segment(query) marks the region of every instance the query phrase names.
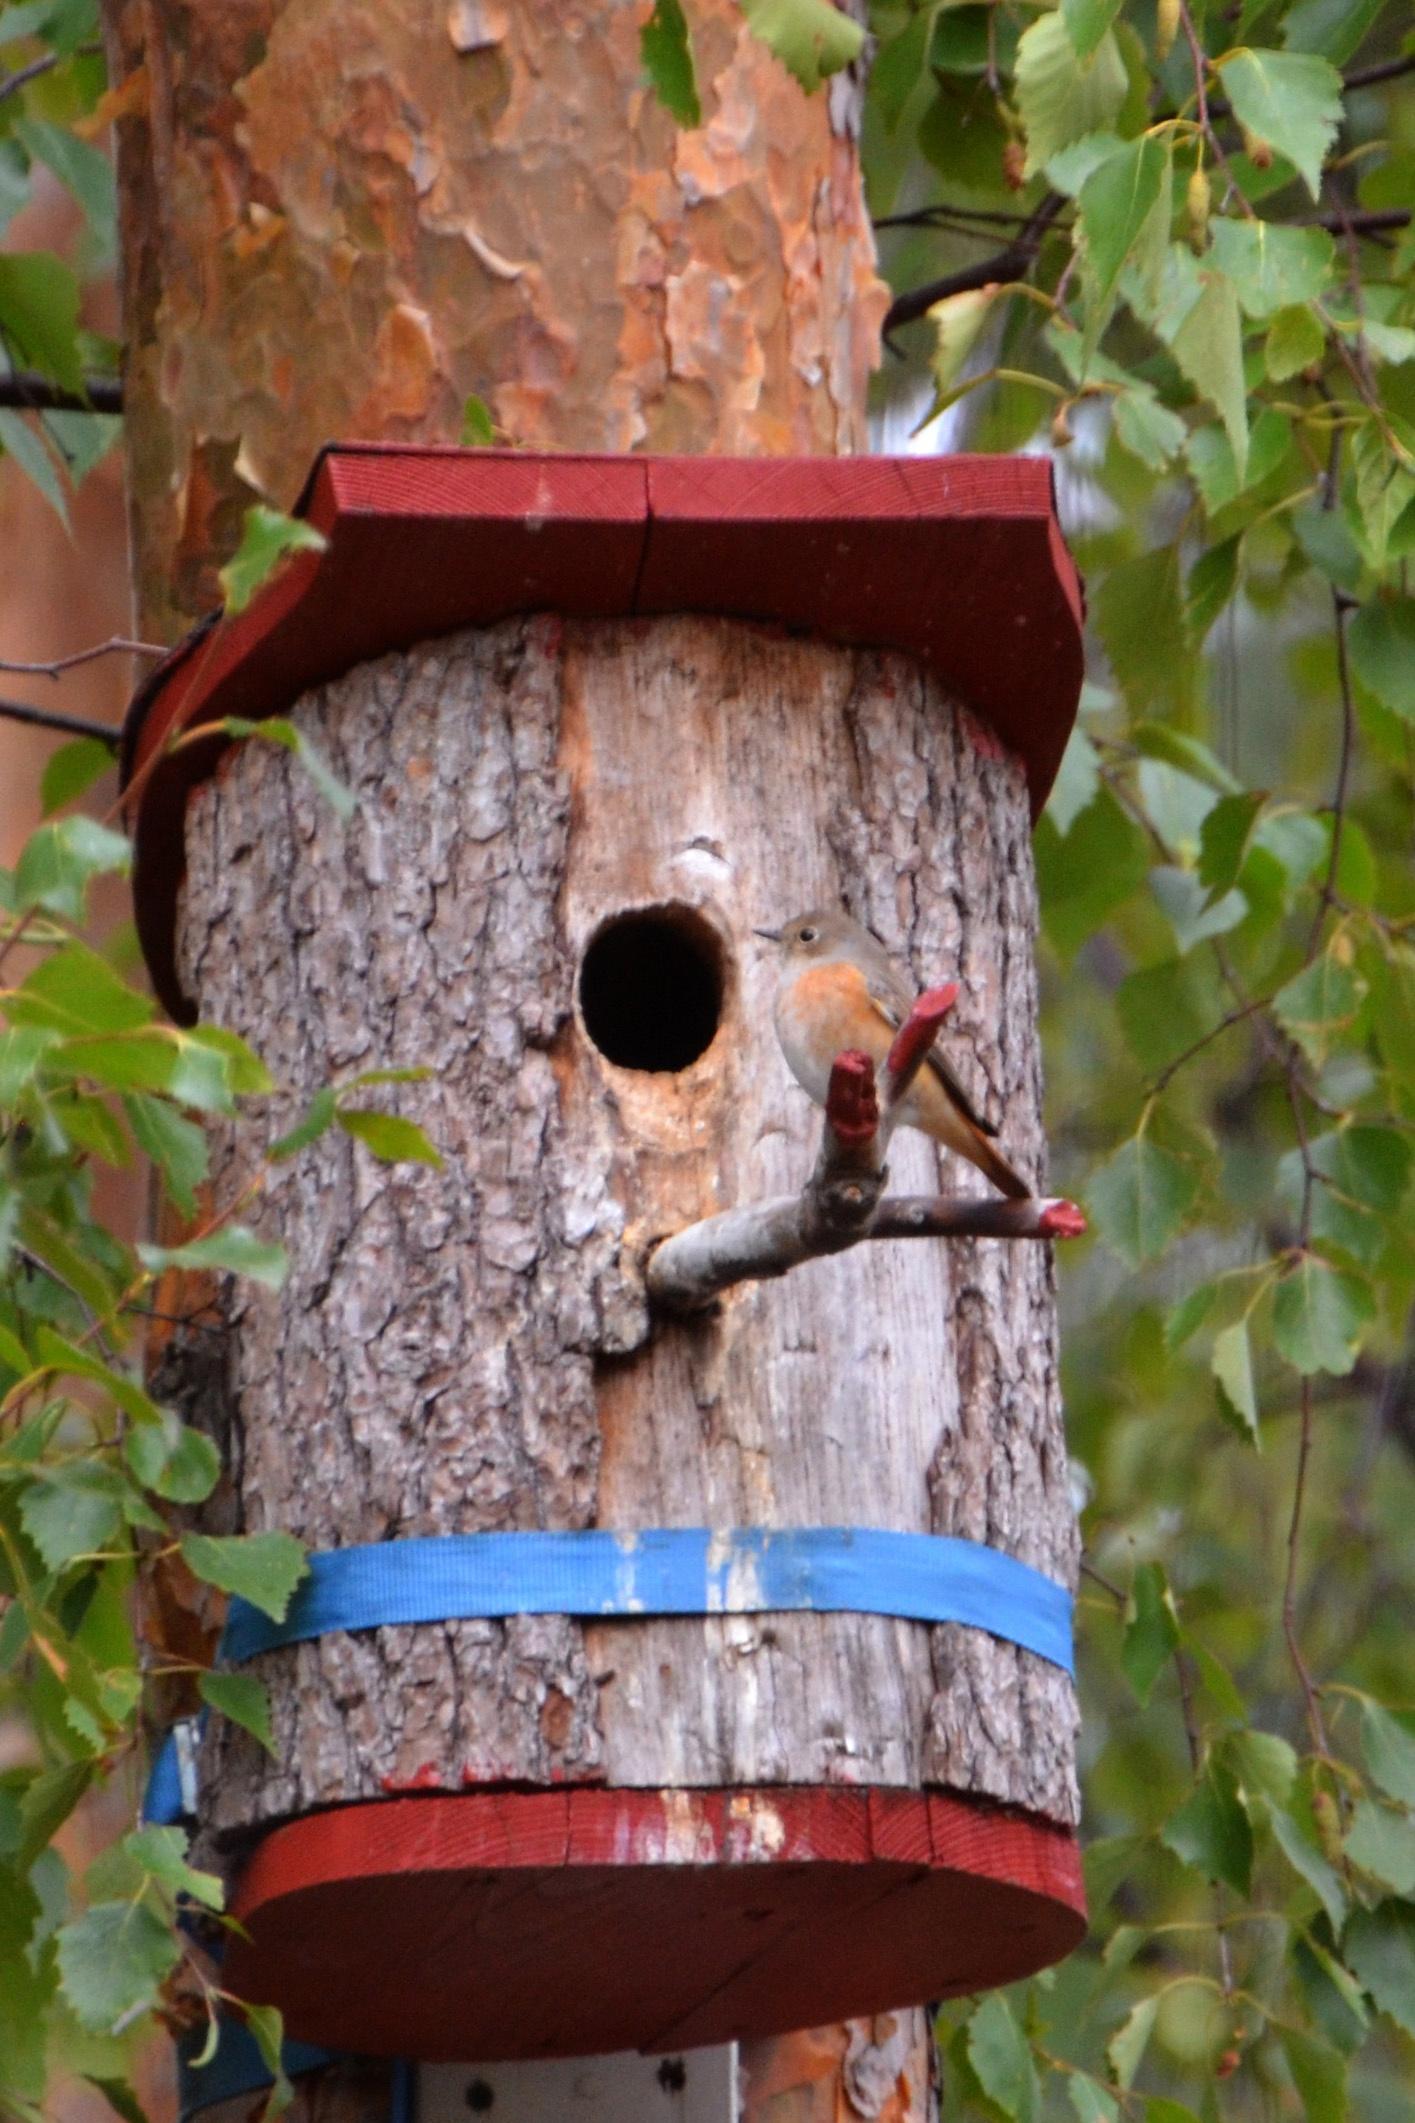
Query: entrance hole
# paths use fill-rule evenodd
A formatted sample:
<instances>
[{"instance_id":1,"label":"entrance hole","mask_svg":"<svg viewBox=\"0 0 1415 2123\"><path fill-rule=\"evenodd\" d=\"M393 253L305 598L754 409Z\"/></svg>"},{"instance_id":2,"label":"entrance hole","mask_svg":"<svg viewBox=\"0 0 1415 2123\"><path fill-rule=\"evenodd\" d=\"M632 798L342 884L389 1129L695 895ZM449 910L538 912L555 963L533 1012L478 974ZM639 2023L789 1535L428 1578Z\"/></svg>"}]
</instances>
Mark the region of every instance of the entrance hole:
<instances>
[{"instance_id":1,"label":"entrance hole","mask_svg":"<svg viewBox=\"0 0 1415 2123\"><path fill-rule=\"evenodd\" d=\"M579 985L580 1006L588 1035L605 1058L623 1068L656 1073L680 1072L701 1056L711 1044L721 1018L724 984L723 947L709 923L691 908L671 904L628 911L607 920L592 938L582 961Z\"/></svg>"}]
</instances>

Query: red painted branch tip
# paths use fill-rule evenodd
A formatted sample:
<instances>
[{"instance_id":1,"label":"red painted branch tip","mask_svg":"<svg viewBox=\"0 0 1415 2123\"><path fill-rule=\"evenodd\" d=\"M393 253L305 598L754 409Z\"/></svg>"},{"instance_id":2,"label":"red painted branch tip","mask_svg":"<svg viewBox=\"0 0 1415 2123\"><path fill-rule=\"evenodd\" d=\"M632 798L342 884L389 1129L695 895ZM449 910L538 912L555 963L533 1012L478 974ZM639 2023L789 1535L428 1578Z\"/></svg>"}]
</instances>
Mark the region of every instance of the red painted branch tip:
<instances>
[{"instance_id":1,"label":"red painted branch tip","mask_svg":"<svg viewBox=\"0 0 1415 2123\"><path fill-rule=\"evenodd\" d=\"M879 1129L880 1113L872 1059L860 1050L846 1050L838 1055L832 1067L825 1108L827 1121L841 1145L852 1150L864 1148Z\"/></svg>"},{"instance_id":2,"label":"red painted branch tip","mask_svg":"<svg viewBox=\"0 0 1415 2123\"><path fill-rule=\"evenodd\" d=\"M915 1002L908 1018L897 1034L886 1059L886 1074L891 1087L905 1088L914 1076L933 1043L944 1019L957 999L959 988L957 982L950 982L924 992Z\"/></svg>"},{"instance_id":3,"label":"red painted branch tip","mask_svg":"<svg viewBox=\"0 0 1415 2123\"><path fill-rule=\"evenodd\" d=\"M1068 1200L1058 1200L1047 1205L1039 1221L1043 1236L1059 1239L1073 1238L1084 1235L1088 1228L1086 1217L1076 1204Z\"/></svg>"}]
</instances>

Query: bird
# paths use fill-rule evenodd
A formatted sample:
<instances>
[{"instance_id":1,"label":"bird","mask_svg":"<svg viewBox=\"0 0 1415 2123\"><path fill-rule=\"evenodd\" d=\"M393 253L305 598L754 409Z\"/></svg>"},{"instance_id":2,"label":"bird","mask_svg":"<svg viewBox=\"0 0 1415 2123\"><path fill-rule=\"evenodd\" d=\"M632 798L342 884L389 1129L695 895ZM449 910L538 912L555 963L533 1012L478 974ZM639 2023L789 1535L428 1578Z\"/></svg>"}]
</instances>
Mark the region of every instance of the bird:
<instances>
[{"instance_id":1,"label":"bird","mask_svg":"<svg viewBox=\"0 0 1415 2123\"><path fill-rule=\"evenodd\" d=\"M879 1070L912 1006L912 991L878 940L844 911L814 908L776 928L757 927L753 932L778 947L783 967L774 1011L777 1035L789 1069L814 1102L824 1106L834 1058L847 1048L865 1052ZM934 1046L902 1103L898 1117L973 1163L1006 1197L1028 1199L1032 1191L992 1141L998 1131L978 1113L944 1056Z\"/></svg>"}]
</instances>

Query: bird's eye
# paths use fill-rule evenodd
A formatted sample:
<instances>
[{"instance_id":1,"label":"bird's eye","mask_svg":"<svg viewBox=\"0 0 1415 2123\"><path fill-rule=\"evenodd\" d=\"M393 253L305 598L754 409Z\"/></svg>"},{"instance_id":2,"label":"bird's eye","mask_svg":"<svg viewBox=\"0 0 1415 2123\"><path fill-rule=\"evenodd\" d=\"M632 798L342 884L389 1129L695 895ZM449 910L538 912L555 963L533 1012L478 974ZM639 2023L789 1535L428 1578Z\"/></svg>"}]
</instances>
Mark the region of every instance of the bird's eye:
<instances>
[{"instance_id":1,"label":"bird's eye","mask_svg":"<svg viewBox=\"0 0 1415 2123\"><path fill-rule=\"evenodd\" d=\"M813 926L808 925L801 928L799 936L801 942L807 944L812 943L818 939L819 931Z\"/></svg>"}]
</instances>

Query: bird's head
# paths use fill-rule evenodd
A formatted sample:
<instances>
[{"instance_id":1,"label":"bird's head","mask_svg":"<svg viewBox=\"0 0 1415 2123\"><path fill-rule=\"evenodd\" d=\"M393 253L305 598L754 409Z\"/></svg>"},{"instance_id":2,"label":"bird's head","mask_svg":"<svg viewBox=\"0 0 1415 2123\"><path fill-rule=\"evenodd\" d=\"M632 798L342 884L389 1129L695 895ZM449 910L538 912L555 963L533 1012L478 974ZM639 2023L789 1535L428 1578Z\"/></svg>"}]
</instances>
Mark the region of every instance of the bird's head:
<instances>
[{"instance_id":1,"label":"bird's head","mask_svg":"<svg viewBox=\"0 0 1415 2123\"><path fill-rule=\"evenodd\" d=\"M790 962L830 959L852 944L859 934L858 924L840 910L816 909L797 916L778 929L756 928L754 933L777 945L783 957Z\"/></svg>"}]
</instances>

